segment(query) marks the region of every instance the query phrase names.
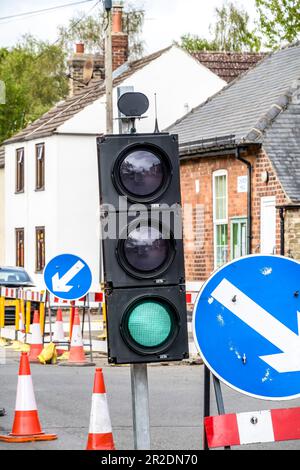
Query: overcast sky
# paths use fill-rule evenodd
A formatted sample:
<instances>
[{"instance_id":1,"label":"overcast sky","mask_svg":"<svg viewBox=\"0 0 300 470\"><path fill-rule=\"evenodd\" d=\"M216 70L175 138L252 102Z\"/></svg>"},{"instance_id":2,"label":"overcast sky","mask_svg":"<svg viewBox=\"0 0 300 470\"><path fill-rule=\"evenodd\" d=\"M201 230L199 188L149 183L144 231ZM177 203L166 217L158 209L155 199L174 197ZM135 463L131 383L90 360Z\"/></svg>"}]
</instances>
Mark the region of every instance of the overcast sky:
<instances>
[{"instance_id":1,"label":"overcast sky","mask_svg":"<svg viewBox=\"0 0 300 470\"><path fill-rule=\"evenodd\" d=\"M203 36L209 36L209 24L214 21L214 8L223 5L224 0L130 0L136 7L145 9L146 13L143 37L146 47L146 52L149 53L169 45L173 40L177 40L185 33L197 34ZM10 20L0 20L0 48L14 45L23 34L30 33L42 39L54 42L57 37L57 25L68 24L68 19L76 12L89 12L97 0L83 5L66 8L44 14L34 15L26 18ZM0 18L15 14L74 2L74 0L29 0L0 0ZM255 13L254 0L239 0L234 3L245 8L253 19Z\"/></svg>"}]
</instances>

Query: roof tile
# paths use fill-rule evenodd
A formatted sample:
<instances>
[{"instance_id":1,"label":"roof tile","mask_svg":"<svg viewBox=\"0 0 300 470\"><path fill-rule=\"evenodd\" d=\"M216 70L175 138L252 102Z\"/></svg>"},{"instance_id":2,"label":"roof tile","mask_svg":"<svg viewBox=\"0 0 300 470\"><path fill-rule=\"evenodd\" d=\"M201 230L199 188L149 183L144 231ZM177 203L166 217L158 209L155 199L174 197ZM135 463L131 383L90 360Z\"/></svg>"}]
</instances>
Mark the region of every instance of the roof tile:
<instances>
[{"instance_id":1,"label":"roof tile","mask_svg":"<svg viewBox=\"0 0 300 470\"><path fill-rule=\"evenodd\" d=\"M253 67L264 58L268 55L264 53L232 52L212 52L204 51L202 52L195 52L191 55L198 60L201 64L205 66L222 79L228 83L229 83Z\"/></svg>"}]
</instances>

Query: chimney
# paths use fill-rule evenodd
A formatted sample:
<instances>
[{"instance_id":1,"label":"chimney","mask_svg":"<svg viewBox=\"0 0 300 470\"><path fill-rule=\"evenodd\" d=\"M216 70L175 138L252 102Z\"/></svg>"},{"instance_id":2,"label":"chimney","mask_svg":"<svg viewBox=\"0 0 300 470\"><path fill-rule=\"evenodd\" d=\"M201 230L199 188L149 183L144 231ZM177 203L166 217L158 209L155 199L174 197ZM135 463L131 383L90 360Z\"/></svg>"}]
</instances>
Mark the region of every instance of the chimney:
<instances>
[{"instance_id":1,"label":"chimney","mask_svg":"<svg viewBox=\"0 0 300 470\"><path fill-rule=\"evenodd\" d=\"M68 61L69 70L70 76L70 82L69 86L70 90L70 96L77 94L81 90L87 86L84 83L84 70L88 60L90 66L90 58L93 62L93 79L104 79L104 59L103 55L97 54L85 54L85 47L83 43L78 43L75 47L75 51L76 51Z\"/></svg>"},{"instance_id":2,"label":"chimney","mask_svg":"<svg viewBox=\"0 0 300 470\"><path fill-rule=\"evenodd\" d=\"M113 66L113 71L125 63L128 59L128 34L123 32L123 5L114 5L112 12L112 44Z\"/></svg>"}]
</instances>

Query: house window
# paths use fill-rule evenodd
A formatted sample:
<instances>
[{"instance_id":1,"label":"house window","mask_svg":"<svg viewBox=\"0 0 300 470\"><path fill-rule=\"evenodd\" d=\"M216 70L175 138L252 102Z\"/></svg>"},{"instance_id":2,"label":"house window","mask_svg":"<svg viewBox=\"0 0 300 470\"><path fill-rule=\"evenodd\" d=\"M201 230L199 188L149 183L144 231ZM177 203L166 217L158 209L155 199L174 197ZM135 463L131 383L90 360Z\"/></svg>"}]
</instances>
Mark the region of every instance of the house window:
<instances>
[{"instance_id":1,"label":"house window","mask_svg":"<svg viewBox=\"0 0 300 470\"><path fill-rule=\"evenodd\" d=\"M24 148L21 148L16 151L16 192L19 193L24 191Z\"/></svg>"},{"instance_id":2,"label":"house window","mask_svg":"<svg viewBox=\"0 0 300 470\"><path fill-rule=\"evenodd\" d=\"M214 248L215 268L220 267L228 261L228 201L227 178L227 172L224 170L219 170L213 174L213 210L214 232Z\"/></svg>"},{"instance_id":3,"label":"house window","mask_svg":"<svg viewBox=\"0 0 300 470\"><path fill-rule=\"evenodd\" d=\"M36 230L36 272L42 272L45 266L45 227L37 227Z\"/></svg>"},{"instance_id":4,"label":"house window","mask_svg":"<svg viewBox=\"0 0 300 470\"><path fill-rule=\"evenodd\" d=\"M24 267L24 228L19 228L15 230L16 248L16 266L20 267Z\"/></svg>"},{"instance_id":5,"label":"house window","mask_svg":"<svg viewBox=\"0 0 300 470\"><path fill-rule=\"evenodd\" d=\"M231 258L234 259L239 258L248 254L247 241L247 218L237 218L232 220L231 225Z\"/></svg>"},{"instance_id":6,"label":"house window","mask_svg":"<svg viewBox=\"0 0 300 470\"><path fill-rule=\"evenodd\" d=\"M39 144L37 145L36 146L36 190L44 190L45 184L45 145L43 144Z\"/></svg>"}]
</instances>

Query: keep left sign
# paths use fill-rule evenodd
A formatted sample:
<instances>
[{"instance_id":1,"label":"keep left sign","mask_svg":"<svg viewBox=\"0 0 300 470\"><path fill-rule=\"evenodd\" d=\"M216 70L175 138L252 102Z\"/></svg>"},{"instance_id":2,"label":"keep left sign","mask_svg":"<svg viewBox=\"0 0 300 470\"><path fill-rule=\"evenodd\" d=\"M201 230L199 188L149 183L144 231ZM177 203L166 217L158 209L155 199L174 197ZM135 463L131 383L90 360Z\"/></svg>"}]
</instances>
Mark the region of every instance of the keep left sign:
<instances>
[{"instance_id":1,"label":"keep left sign","mask_svg":"<svg viewBox=\"0 0 300 470\"><path fill-rule=\"evenodd\" d=\"M51 292L54 296L64 300L68 300L70 301L79 299L85 296L91 288L92 280L92 274L88 265L84 260L77 256L72 254L64 254L54 257L46 266L44 272L44 281L49 292Z\"/></svg>"}]
</instances>

